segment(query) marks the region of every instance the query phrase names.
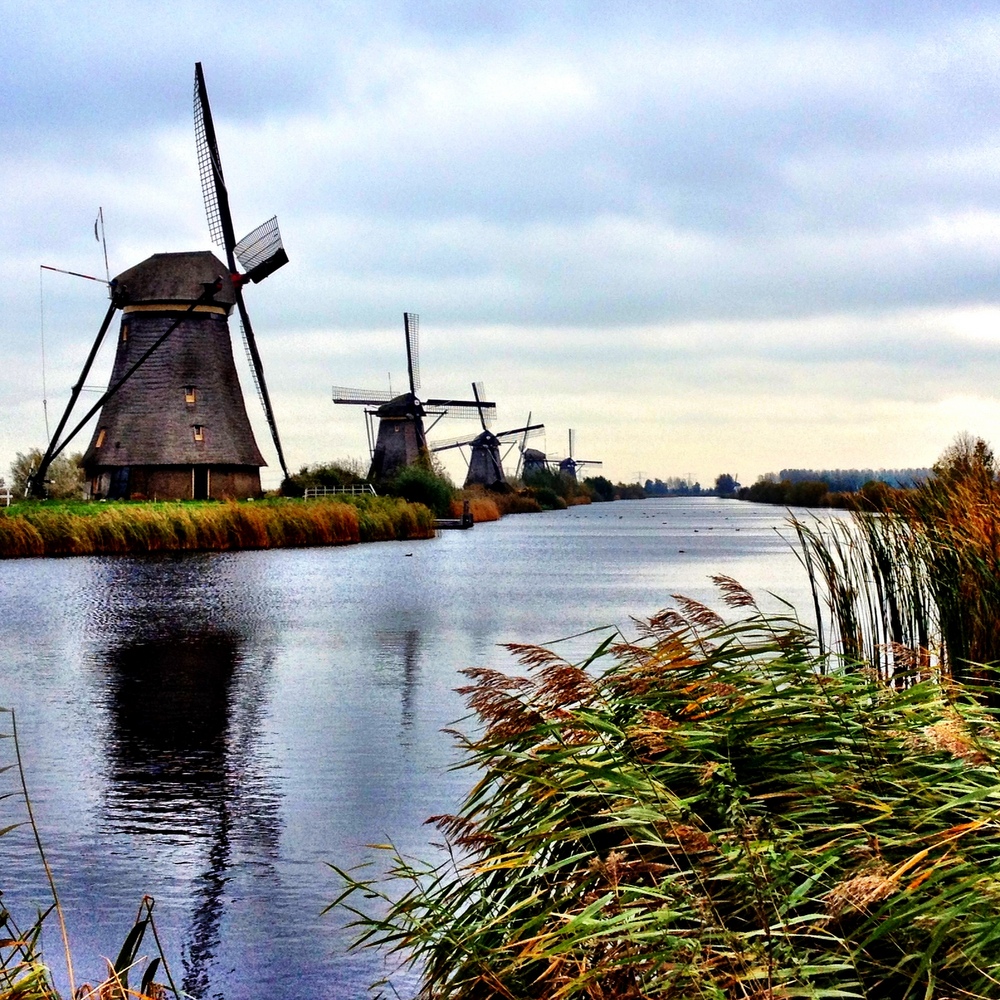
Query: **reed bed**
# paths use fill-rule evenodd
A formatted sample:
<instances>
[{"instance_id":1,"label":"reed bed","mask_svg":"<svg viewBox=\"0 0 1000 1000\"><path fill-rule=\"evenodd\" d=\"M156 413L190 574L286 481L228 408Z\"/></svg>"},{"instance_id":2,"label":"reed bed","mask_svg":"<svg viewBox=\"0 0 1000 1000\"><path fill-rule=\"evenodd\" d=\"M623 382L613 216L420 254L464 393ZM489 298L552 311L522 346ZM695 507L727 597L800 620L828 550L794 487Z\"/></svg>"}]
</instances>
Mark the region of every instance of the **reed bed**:
<instances>
[{"instance_id":1,"label":"reed bed","mask_svg":"<svg viewBox=\"0 0 1000 1000\"><path fill-rule=\"evenodd\" d=\"M828 616L819 629L820 638L830 632L840 654L850 661L872 667L886 680L900 672L906 677L915 666L927 671L940 671L952 679L977 685L991 698L996 685L995 665L1000 662L1000 486L994 476L975 469L960 476L943 475L912 491L894 491L881 512L855 512L849 522L792 521L801 545L802 559L810 575L817 614Z\"/></svg>"},{"instance_id":2,"label":"reed bed","mask_svg":"<svg viewBox=\"0 0 1000 1000\"><path fill-rule=\"evenodd\" d=\"M74 956L54 877L48 863L39 828L36 823L17 736L16 716L12 710L0 707L0 714L10 721L0 734L13 748L13 761L0 767L0 774L6 774L10 786L0 791L0 799L8 812L0 829L0 838L23 826L29 826L51 891L52 903L22 927L4 901L0 900L0 1000L60 1000L61 996L43 959L41 944L43 929L53 922L58 924L58 932L63 944L70 1000L165 1000L169 996L181 998L165 960L153 916L154 900L147 896L141 900L134 924L128 932L114 962L106 959L106 978L96 986L86 983L76 984L74 976ZM139 955L148 933L155 957ZM17 815L9 815L12 804L19 803L24 807ZM157 977L166 978L167 985L157 981Z\"/></svg>"},{"instance_id":3,"label":"reed bed","mask_svg":"<svg viewBox=\"0 0 1000 1000\"><path fill-rule=\"evenodd\" d=\"M386 846L386 874L338 871L346 886L335 904L352 912L359 946L380 947L422 970L424 995L435 1000L653 998L774 1000L779 997L949 998L1000 997L1000 734L995 713L961 687L915 676L905 686L888 685L872 670L850 670L817 653L815 635L792 618L765 616L735 580L716 580L735 623L690 600L639 624L635 642L612 635L584 663L570 663L546 648L511 645L525 674L470 669L465 693L476 723L474 735L458 737L475 784L457 814L433 818L446 839L447 860L433 865L405 858Z\"/></svg>"},{"instance_id":4,"label":"reed bed","mask_svg":"<svg viewBox=\"0 0 1000 1000\"><path fill-rule=\"evenodd\" d=\"M361 542L426 538L434 536L433 514L425 507L390 497L360 497L310 500L286 499L249 502L197 503L23 504L0 511L0 558L135 553L174 551L213 551L352 544Z\"/></svg>"}]
</instances>

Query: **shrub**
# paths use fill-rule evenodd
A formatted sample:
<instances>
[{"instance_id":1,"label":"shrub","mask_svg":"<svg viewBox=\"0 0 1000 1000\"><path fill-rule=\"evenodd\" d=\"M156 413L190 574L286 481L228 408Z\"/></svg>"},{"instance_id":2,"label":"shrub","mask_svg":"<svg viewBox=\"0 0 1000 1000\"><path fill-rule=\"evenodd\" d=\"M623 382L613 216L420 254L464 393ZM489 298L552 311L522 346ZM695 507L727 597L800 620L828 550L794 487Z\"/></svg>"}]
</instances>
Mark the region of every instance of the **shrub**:
<instances>
[{"instance_id":1,"label":"shrub","mask_svg":"<svg viewBox=\"0 0 1000 1000\"><path fill-rule=\"evenodd\" d=\"M434 512L437 517L444 518L450 516L450 508L455 489L450 480L430 470L417 465L404 468L385 484L385 491L391 495L401 497L412 503L421 503Z\"/></svg>"}]
</instances>

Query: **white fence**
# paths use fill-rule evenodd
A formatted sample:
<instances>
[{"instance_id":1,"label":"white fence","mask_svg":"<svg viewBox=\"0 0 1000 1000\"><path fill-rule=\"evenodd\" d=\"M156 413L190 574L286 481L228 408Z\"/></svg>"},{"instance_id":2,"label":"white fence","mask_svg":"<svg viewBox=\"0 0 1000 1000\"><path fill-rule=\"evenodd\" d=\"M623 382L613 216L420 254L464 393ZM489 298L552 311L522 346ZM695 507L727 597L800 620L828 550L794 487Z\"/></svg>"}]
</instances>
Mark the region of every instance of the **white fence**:
<instances>
[{"instance_id":1,"label":"white fence","mask_svg":"<svg viewBox=\"0 0 1000 1000\"><path fill-rule=\"evenodd\" d=\"M377 496L376 492L371 484L367 483L341 487L314 487L306 488L304 495L305 500L323 496L340 495L368 495Z\"/></svg>"}]
</instances>

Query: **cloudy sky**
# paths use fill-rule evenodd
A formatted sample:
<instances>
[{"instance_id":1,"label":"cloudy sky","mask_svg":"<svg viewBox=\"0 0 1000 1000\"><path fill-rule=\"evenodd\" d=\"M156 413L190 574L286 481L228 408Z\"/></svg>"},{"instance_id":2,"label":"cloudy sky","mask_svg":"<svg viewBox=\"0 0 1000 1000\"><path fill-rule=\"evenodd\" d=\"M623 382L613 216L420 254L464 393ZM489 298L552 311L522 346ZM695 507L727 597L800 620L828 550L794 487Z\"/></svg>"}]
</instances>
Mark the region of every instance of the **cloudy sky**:
<instances>
[{"instance_id":1,"label":"cloudy sky","mask_svg":"<svg viewBox=\"0 0 1000 1000\"><path fill-rule=\"evenodd\" d=\"M50 426L54 428L107 306L100 284L39 271L42 263L102 276L105 263L92 224L103 206L112 275L156 252L210 248L195 159L192 118L193 64L203 62L238 235L277 213L291 263L247 294L290 466L368 454L361 412L330 403L330 385L403 386L402 312L419 312L424 393L459 396L478 378L499 405L498 427L517 426L530 412L548 428L540 444L553 456L565 453L567 428L575 427L578 457L599 459L614 480L689 474L707 484L726 471L746 482L783 467L901 467L929 465L960 430L1000 443L1000 4L955 2L556 0L390 0L334 3L27 3L0 0L0 196L3 200L0 247L0 472L18 452L45 444L42 344ZM275 470L266 428L250 400L259 440ZM111 358L103 356L89 382L106 384ZM442 437L466 430L453 421Z\"/></svg>"}]
</instances>

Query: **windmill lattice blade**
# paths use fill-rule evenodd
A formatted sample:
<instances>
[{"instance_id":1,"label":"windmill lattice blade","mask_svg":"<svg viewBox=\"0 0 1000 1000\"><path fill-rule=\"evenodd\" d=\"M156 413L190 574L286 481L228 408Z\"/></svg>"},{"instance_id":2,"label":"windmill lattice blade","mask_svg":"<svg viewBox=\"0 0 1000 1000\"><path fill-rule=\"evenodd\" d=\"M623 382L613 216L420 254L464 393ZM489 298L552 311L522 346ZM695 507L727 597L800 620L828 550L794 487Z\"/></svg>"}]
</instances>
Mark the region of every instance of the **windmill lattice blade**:
<instances>
[{"instance_id":1,"label":"windmill lattice blade","mask_svg":"<svg viewBox=\"0 0 1000 1000\"><path fill-rule=\"evenodd\" d=\"M523 435L523 439L539 436L544 430L544 424L537 424L503 431L495 432L495 436L500 439L514 435Z\"/></svg>"},{"instance_id":2,"label":"windmill lattice blade","mask_svg":"<svg viewBox=\"0 0 1000 1000\"><path fill-rule=\"evenodd\" d=\"M217 178L224 184L222 169L201 66L200 61L196 66L194 94L194 110L197 159L211 241L221 247L225 247L224 229L220 211L217 187Z\"/></svg>"},{"instance_id":3,"label":"windmill lattice blade","mask_svg":"<svg viewBox=\"0 0 1000 1000\"><path fill-rule=\"evenodd\" d=\"M473 394L479 409L479 417L484 431L488 430L489 425L492 421L487 419L485 412L483 401L485 398L485 390L483 381L477 381L472 383Z\"/></svg>"},{"instance_id":4,"label":"windmill lattice blade","mask_svg":"<svg viewBox=\"0 0 1000 1000\"><path fill-rule=\"evenodd\" d=\"M411 392L416 394L420 387L419 342L419 315L415 313L404 313L404 326L406 343L408 371Z\"/></svg>"},{"instance_id":5,"label":"windmill lattice blade","mask_svg":"<svg viewBox=\"0 0 1000 1000\"><path fill-rule=\"evenodd\" d=\"M338 386L332 386L332 398L334 403L342 403L372 405L380 405L390 401L394 396L390 391L377 389L373 390Z\"/></svg>"},{"instance_id":6,"label":"windmill lattice blade","mask_svg":"<svg viewBox=\"0 0 1000 1000\"><path fill-rule=\"evenodd\" d=\"M471 446L476 438L474 437L465 436L458 438L429 443L428 447L431 452L442 451L458 447Z\"/></svg>"},{"instance_id":7,"label":"windmill lattice blade","mask_svg":"<svg viewBox=\"0 0 1000 1000\"><path fill-rule=\"evenodd\" d=\"M441 399L428 399L427 406L441 407L445 409L448 416L463 419L480 419L480 412L485 420L493 420L496 415L496 406L495 402L480 403L476 401Z\"/></svg>"},{"instance_id":8,"label":"windmill lattice blade","mask_svg":"<svg viewBox=\"0 0 1000 1000\"><path fill-rule=\"evenodd\" d=\"M441 439L429 443L430 450L448 448L463 445L470 445L479 435L472 432L468 432L465 434L446 439Z\"/></svg>"},{"instance_id":9,"label":"windmill lattice blade","mask_svg":"<svg viewBox=\"0 0 1000 1000\"><path fill-rule=\"evenodd\" d=\"M246 277L255 284L289 261L284 250L276 217L272 217L241 239L234 248L234 254L246 272Z\"/></svg>"},{"instance_id":10,"label":"windmill lattice blade","mask_svg":"<svg viewBox=\"0 0 1000 1000\"><path fill-rule=\"evenodd\" d=\"M250 356L260 399L263 405L265 414L284 479L288 479L289 475L264 375L262 360L257 347L254 333L243 297L241 286L238 282L235 286L236 303L244 335L247 350Z\"/></svg>"}]
</instances>

